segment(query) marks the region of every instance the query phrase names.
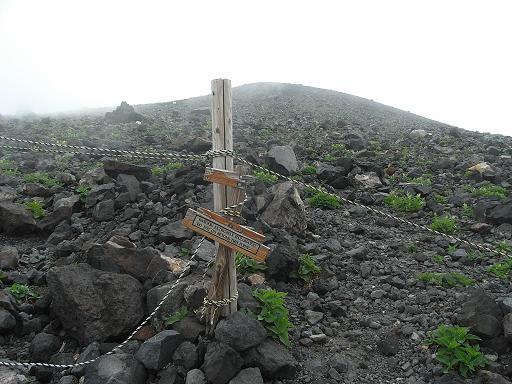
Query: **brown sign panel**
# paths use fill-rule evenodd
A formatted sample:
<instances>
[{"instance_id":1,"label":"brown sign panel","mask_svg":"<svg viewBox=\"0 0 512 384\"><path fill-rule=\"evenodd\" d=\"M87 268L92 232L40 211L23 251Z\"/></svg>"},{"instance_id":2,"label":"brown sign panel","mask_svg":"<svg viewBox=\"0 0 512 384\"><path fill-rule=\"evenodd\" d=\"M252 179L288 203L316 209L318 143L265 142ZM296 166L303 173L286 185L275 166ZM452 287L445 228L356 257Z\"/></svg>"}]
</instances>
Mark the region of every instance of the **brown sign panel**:
<instances>
[{"instance_id":1,"label":"brown sign panel","mask_svg":"<svg viewBox=\"0 0 512 384\"><path fill-rule=\"evenodd\" d=\"M245 175L241 176L236 172L206 167L204 179L211 182L216 183L234 188L242 189L246 187L247 180L249 176Z\"/></svg>"},{"instance_id":2,"label":"brown sign panel","mask_svg":"<svg viewBox=\"0 0 512 384\"><path fill-rule=\"evenodd\" d=\"M186 227L211 239L223 245L261 262L265 261L270 249L261 243L266 238L262 235L248 228L232 222L214 212L204 209L199 212L189 208L183 221L183 223Z\"/></svg>"}]
</instances>

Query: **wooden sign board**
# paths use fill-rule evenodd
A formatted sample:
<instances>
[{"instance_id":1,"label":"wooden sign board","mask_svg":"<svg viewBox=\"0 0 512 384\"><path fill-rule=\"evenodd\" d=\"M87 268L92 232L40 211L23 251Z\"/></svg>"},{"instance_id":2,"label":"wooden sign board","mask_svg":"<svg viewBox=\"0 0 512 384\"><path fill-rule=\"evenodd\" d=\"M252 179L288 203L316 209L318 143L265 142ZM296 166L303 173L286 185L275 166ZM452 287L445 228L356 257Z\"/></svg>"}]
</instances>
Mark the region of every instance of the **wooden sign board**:
<instances>
[{"instance_id":1,"label":"wooden sign board","mask_svg":"<svg viewBox=\"0 0 512 384\"><path fill-rule=\"evenodd\" d=\"M207 167L205 171L204 179L211 182L216 183L230 187L242 189L246 187L247 181L250 176L246 175L241 176L236 172L213 168Z\"/></svg>"},{"instance_id":2,"label":"wooden sign board","mask_svg":"<svg viewBox=\"0 0 512 384\"><path fill-rule=\"evenodd\" d=\"M189 208L182 222L186 227L211 239L227 247L239 252L260 262L264 262L270 250L270 249L261 243L265 238L265 236L239 224L235 223L212 211L202 208L199 212Z\"/></svg>"}]
</instances>

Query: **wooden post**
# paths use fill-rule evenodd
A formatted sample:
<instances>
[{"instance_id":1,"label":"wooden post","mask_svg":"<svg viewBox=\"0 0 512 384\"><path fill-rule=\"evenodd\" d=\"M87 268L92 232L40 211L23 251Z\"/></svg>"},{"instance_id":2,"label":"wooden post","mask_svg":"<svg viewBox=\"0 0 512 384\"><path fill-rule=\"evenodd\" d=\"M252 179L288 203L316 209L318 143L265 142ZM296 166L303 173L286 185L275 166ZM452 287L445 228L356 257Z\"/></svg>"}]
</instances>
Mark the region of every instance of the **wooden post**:
<instances>
[{"instance_id":1,"label":"wooden post","mask_svg":"<svg viewBox=\"0 0 512 384\"><path fill-rule=\"evenodd\" d=\"M227 79L214 79L212 83L212 132L213 150L233 150L231 82ZM212 284L208 297L217 301L219 298L229 298L234 296L237 291L237 283L234 251L222 245L216 244L218 249ZM233 189L217 183L213 183L214 203L214 210L219 211L233 204L234 200L234 194ZM233 159L230 157L217 157L213 159L213 168L233 171ZM208 311L210 316L209 323L209 332L213 331L216 322L218 318L218 311ZM229 305L223 308L222 315L228 315L237 311L237 304L236 300Z\"/></svg>"}]
</instances>

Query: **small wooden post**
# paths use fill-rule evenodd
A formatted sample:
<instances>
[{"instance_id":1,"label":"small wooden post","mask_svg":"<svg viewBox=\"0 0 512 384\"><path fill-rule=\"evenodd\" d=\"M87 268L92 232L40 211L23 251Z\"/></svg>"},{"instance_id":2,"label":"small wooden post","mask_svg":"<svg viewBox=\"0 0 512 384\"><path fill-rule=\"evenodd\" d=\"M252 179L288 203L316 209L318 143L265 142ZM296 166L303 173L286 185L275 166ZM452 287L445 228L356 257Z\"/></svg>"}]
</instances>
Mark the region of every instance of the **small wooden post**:
<instances>
[{"instance_id":1,"label":"small wooden post","mask_svg":"<svg viewBox=\"0 0 512 384\"><path fill-rule=\"evenodd\" d=\"M227 79L214 79L212 83L212 132L213 150L233 150L232 115L231 82ZM237 284L234 251L222 245L217 244L218 249L215 267L209 297L215 300L233 297L237 291ZM219 211L233 204L234 198L233 189L217 183L213 183L214 203L214 210ZM230 157L217 157L213 159L213 168L233 171L233 159ZM237 311L237 303L236 300L222 310L222 315L228 315ZM212 332L218 317L218 311L208 311L211 317L209 323L209 331Z\"/></svg>"}]
</instances>

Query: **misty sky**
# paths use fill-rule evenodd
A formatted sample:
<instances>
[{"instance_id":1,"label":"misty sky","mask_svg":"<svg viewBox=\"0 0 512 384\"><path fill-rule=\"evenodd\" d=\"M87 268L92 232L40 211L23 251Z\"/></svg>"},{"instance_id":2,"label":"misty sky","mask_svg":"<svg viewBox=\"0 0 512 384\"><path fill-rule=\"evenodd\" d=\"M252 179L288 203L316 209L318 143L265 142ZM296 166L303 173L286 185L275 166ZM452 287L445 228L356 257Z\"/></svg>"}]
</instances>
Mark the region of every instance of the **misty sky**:
<instances>
[{"instance_id":1,"label":"misty sky","mask_svg":"<svg viewBox=\"0 0 512 384\"><path fill-rule=\"evenodd\" d=\"M408 0L298 1L275 0L243 1L125 1L51 1L0 0L0 114L32 111L40 113L64 111L87 107L114 106L125 100L133 104L175 100L209 93L211 79L221 77L230 78L234 86L259 81L288 82L332 89L361 96L467 129L512 135L511 103L512 77L512 24L510 20L512 5L510 1L432 0L426 1Z\"/></svg>"}]
</instances>

